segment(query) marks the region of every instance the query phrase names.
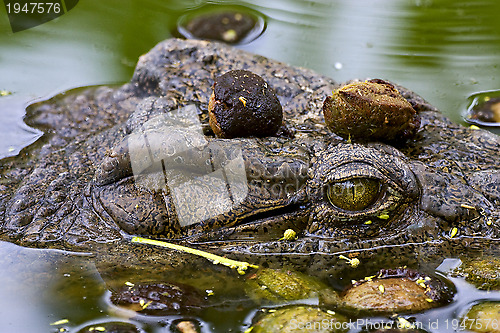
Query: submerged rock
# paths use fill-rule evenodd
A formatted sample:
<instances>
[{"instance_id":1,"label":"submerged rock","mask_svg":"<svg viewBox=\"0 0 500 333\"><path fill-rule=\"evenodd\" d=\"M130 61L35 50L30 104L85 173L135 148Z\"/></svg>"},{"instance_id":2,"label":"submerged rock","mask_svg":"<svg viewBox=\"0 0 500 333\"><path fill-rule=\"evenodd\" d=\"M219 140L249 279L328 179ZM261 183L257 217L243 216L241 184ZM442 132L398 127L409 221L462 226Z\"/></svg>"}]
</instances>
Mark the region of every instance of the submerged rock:
<instances>
[{"instance_id":1,"label":"submerged rock","mask_svg":"<svg viewBox=\"0 0 500 333\"><path fill-rule=\"evenodd\" d=\"M346 317L331 311L326 312L318 308L309 306L293 306L276 309L267 310L266 314L259 314L254 321L252 333L283 333L300 332L304 333L341 332L347 332L351 324Z\"/></svg>"},{"instance_id":2,"label":"submerged rock","mask_svg":"<svg viewBox=\"0 0 500 333\"><path fill-rule=\"evenodd\" d=\"M123 286L122 288L113 292L111 296L111 302L115 305L143 314L152 315L163 315L185 313L189 313L195 311L200 310L205 302L205 298L192 287L187 285L164 283L147 283L143 284L131 284Z\"/></svg>"},{"instance_id":3,"label":"submerged rock","mask_svg":"<svg viewBox=\"0 0 500 333\"><path fill-rule=\"evenodd\" d=\"M452 272L453 275L465 277L466 281L467 281L475 286L479 289L484 290L500 290L500 259L496 257L485 257L485 258L470 260L466 260Z\"/></svg>"},{"instance_id":4,"label":"submerged rock","mask_svg":"<svg viewBox=\"0 0 500 333\"><path fill-rule=\"evenodd\" d=\"M247 278L246 291L250 297L259 302L265 300L272 301L295 300L306 299L312 297L318 296L320 292L335 295L336 293L321 282L313 277L289 270L273 269L262 269Z\"/></svg>"},{"instance_id":5,"label":"submerged rock","mask_svg":"<svg viewBox=\"0 0 500 333\"><path fill-rule=\"evenodd\" d=\"M98 332L115 333L144 333L145 331L139 328L135 325L131 323L124 322L120 322L114 321L116 322L110 322L94 324L89 325L77 331L77 333L94 333Z\"/></svg>"},{"instance_id":6,"label":"submerged rock","mask_svg":"<svg viewBox=\"0 0 500 333\"><path fill-rule=\"evenodd\" d=\"M406 269L384 269L375 275L353 283L350 287L341 294L340 303L336 306L357 313L398 313L417 312L443 305L451 301L454 290L442 281L434 277L429 277L412 270Z\"/></svg>"},{"instance_id":7,"label":"submerged rock","mask_svg":"<svg viewBox=\"0 0 500 333\"><path fill-rule=\"evenodd\" d=\"M200 331L198 323L195 322L191 320L181 320L176 322L171 326L173 327L175 331L177 331L181 333L199 333Z\"/></svg>"},{"instance_id":8,"label":"submerged rock","mask_svg":"<svg viewBox=\"0 0 500 333\"><path fill-rule=\"evenodd\" d=\"M500 333L500 301L492 302L494 301L487 301L475 305L470 309L462 319L462 322L466 329L470 331L484 333Z\"/></svg>"}]
</instances>

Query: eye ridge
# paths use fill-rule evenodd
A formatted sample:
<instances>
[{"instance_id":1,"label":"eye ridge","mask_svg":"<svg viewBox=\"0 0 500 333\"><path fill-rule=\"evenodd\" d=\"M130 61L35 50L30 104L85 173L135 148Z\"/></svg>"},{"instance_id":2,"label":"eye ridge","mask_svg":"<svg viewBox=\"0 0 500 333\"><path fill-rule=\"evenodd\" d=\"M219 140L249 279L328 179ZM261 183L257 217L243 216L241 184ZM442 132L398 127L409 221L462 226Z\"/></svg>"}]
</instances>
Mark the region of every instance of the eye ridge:
<instances>
[{"instance_id":1,"label":"eye ridge","mask_svg":"<svg viewBox=\"0 0 500 333\"><path fill-rule=\"evenodd\" d=\"M357 212L362 211L374 205L379 200L386 189L382 181L378 178L366 177L355 177L333 182L329 184L326 189L326 193L329 201L336 208L346 211Z\"/></svg>"}]
</instances>

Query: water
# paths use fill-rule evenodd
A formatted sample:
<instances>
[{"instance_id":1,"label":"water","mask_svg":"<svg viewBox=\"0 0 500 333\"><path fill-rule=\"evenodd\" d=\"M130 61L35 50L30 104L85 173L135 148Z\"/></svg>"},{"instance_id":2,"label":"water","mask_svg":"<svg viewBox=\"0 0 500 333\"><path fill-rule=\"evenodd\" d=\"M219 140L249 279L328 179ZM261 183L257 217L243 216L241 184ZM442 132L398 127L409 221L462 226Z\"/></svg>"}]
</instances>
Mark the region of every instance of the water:
<instances>
[{"instance_id":1,"label":"water","mask_svg":"<svg viewBox=\"0 0 500 333\"><path fill-rule=\"evenodd\" d=\"M267 24L265 32L256 40L237 47L294 65L307 67L340 81L366 77L388 79L416 91L455 121L461 123L468 96L477 92L499 89L500 23L498 17L500 2L496 0L477 1L473 0L345 0L331 1L281 0L271 1L231 1L249 7L263 14ZM37 139L41 133L24 125L23 118L27 105L75 87L124 82L130 79L138 57L160 41L171 36L178 18L201 5L203 1L164 1L84 0L66 15L36 28L13 34L10 29L4 7L0 5L0 89L12 93L0 98L0 157L12 156ZM113 319L125 321L106 307L106 286L90 257L49 250L24 249L8 243L0 243L1 272L0 301L0 332L49 332L66 326L73 331L88 324ZM477 291L459 279L455 279L460 302L444 310L425 314L427 320L446 314L452 319L458 307L480 298L499 298L498 293L488 294ZM221 323L203 326L206 331L212 328L222 331L249 323L254 310L245 309L229 324ZM148 323L142 326L149 332L164 332L164 325ZM221 310L213 310L212 319L227 313ZM50 325L66 317L70 320L68 324Z\"/></svg>"},{"instance_id":2,"label":"water","mask_svg":"<svg viewBox=\"0 0 500 333\"><path fill-rule=\"evenodd\" d=\"M144 273L122 273L110 278L103 266L96 263L90 254L79 254L53 250L28 249L4 242L0 242L0 264L2 268L0 272L0 332L76 332L84 327L91 325L98 327L107 322L131 322L148 332L154 333L169 332L167 327L182 317L174 315L155 317L141 315L133 317L130 312L118 309L109 302L110 290L129 279L134 279L134 274L141 275L144 279ZM456 332L460 324L459 319L466 309L479 300L500 300L500 292L479 291L471 285L459 278L450 278L457 290L453 302L447 306L404 317L430 332ZM227 299L225 304L221 302L218 306L204 310L199 316L202 332L239 332L250 326L257 309L233 292L222 295L219 299ZM360 317L351 319L352 327L349 333L360 332L364 325L376 325L380 322L390 323L389 317ZM455 267L456 258L443 264L441 269L445 274L450 267ZM205 268L199 267L202 275L207 274ZM317 304L317 300L311 299L308 303ZM231 286L224 286L230 291ZM220 286L217 291L225 288ZM212 282L205 281L200 284Z\"/></svg>"},{"instance_id":3,"label":"water","mask_svg":"<svg viewBox=\"0 0 500 333\"><path fill-rule=\"evenodd\" d=\"M70 324L104 317L104 310L99 306L100 298L104 290L104 284L93 263L87 256L80 254L79 255L53 250L26 249L6 242L0 242L0 264L2 268L0 272L0 332L49 332L56 327L51 324L66 318L71 318Z\"/></svg>"}]
</instances>

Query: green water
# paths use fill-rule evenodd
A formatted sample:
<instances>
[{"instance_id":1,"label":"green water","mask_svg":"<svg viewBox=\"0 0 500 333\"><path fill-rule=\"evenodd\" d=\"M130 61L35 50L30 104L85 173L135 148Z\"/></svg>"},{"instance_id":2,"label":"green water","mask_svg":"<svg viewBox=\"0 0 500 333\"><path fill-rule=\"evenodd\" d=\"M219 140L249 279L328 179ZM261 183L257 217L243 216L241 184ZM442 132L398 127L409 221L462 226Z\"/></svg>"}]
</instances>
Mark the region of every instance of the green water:
<instances>
[{"instance_id":1,"label":"green water","mask_svg":"<svg viewBox=\"0 0 500 333\"><path fill-rule=\"evenodd\" d=\"M496 0L475 1L449 0L358 0L330 1L280 0L274 1L258 0L254 1L225 2L245 5L260 12L266 17L267 29L259 39L239 47L291 64L310 68L341 81L357 78L375 77L389 79L416 91L457 122L461 121L468 95L480 91L500 88L500 69L498 65L500 53L500 2ZM16 154L21 148L36 139L38 133L23 124L24 107L31 102L46 98L74 87L127 81L131 76L138 56L146 52L158 42L169 37L179 17L204 3L198 0L186 1L166 1L84 0L63 16L35 28L12 34L4 7L0 5L0 88L12 92L10 96L0 98L0 109L3 121L0 125L0 156Z\"/></svg>"},{"instance_id":2,"label":"green water","mask_svg":"<svg viewBox=\"0 0 500 333\"><path fill-rule=\"evenodd\" d=\"M210 1L244 5L263 14L267 24L265 32L255 41L237 47L294 65L311 68L340 82L355 78L385 78L414 90L440 109L456 122L461 122L468 96L477 92L500 88L500 19L500 1L422 0L411 1L383 0L315 0L257 0L253 1ZM23 124L24 109L27 105L75 87L124 82L130 79L138 57L160 41L171 36L179 17L205 3L201 1L171 1L82 0L75 8L61 17L32 29L12 34L4 7L0 5L0 89L12 93L0 99L0 157L14 155L38 138L40 133ZM0 279L0 332L54 332L63 326L76 328L114 318L104 303L105 285L89 258L55 251L23 249L7 243L0 243L1 272ZM250 320L251 311L233 315L233 329ZM147 331L164 332L164 325L147 324ZM462 299L474 290L464 284L459 291ZM68 324L60 326L50 324L65 318L71 319ZM215 327L222 332L229 328L221 324L204 328ZM472 292L477 299L488 296ZM452 316L455 306L445 311ZM211 316L225 316L224 311Z\"/></svg>"}]
</instances>

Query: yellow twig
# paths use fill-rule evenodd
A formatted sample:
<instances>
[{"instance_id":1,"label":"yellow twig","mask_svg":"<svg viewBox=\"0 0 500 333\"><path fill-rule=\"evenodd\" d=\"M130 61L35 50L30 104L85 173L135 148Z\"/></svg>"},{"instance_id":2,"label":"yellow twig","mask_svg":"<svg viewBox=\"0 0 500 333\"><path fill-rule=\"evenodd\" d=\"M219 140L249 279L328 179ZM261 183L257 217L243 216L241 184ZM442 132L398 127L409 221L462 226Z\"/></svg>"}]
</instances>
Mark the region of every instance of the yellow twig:
<instances>
[{"instance_id":1,"label":"yellow twig","mask_svg":"<svg viewBox=\"0 0 500 333\"><path fill-rule=\"evenodd\" d=\"M260 267L255 265L245 262L233 260L226 258L207 252L191 248L185 246L179 245L157 240L144 238L140 237L133 237L131 242L136 243L146 244L158 246L175 250L203 257L215 264L221 264L237 270L239 274L243 275L248 268L249 267L257 269Z\"/></svg>"}]
</instances>

